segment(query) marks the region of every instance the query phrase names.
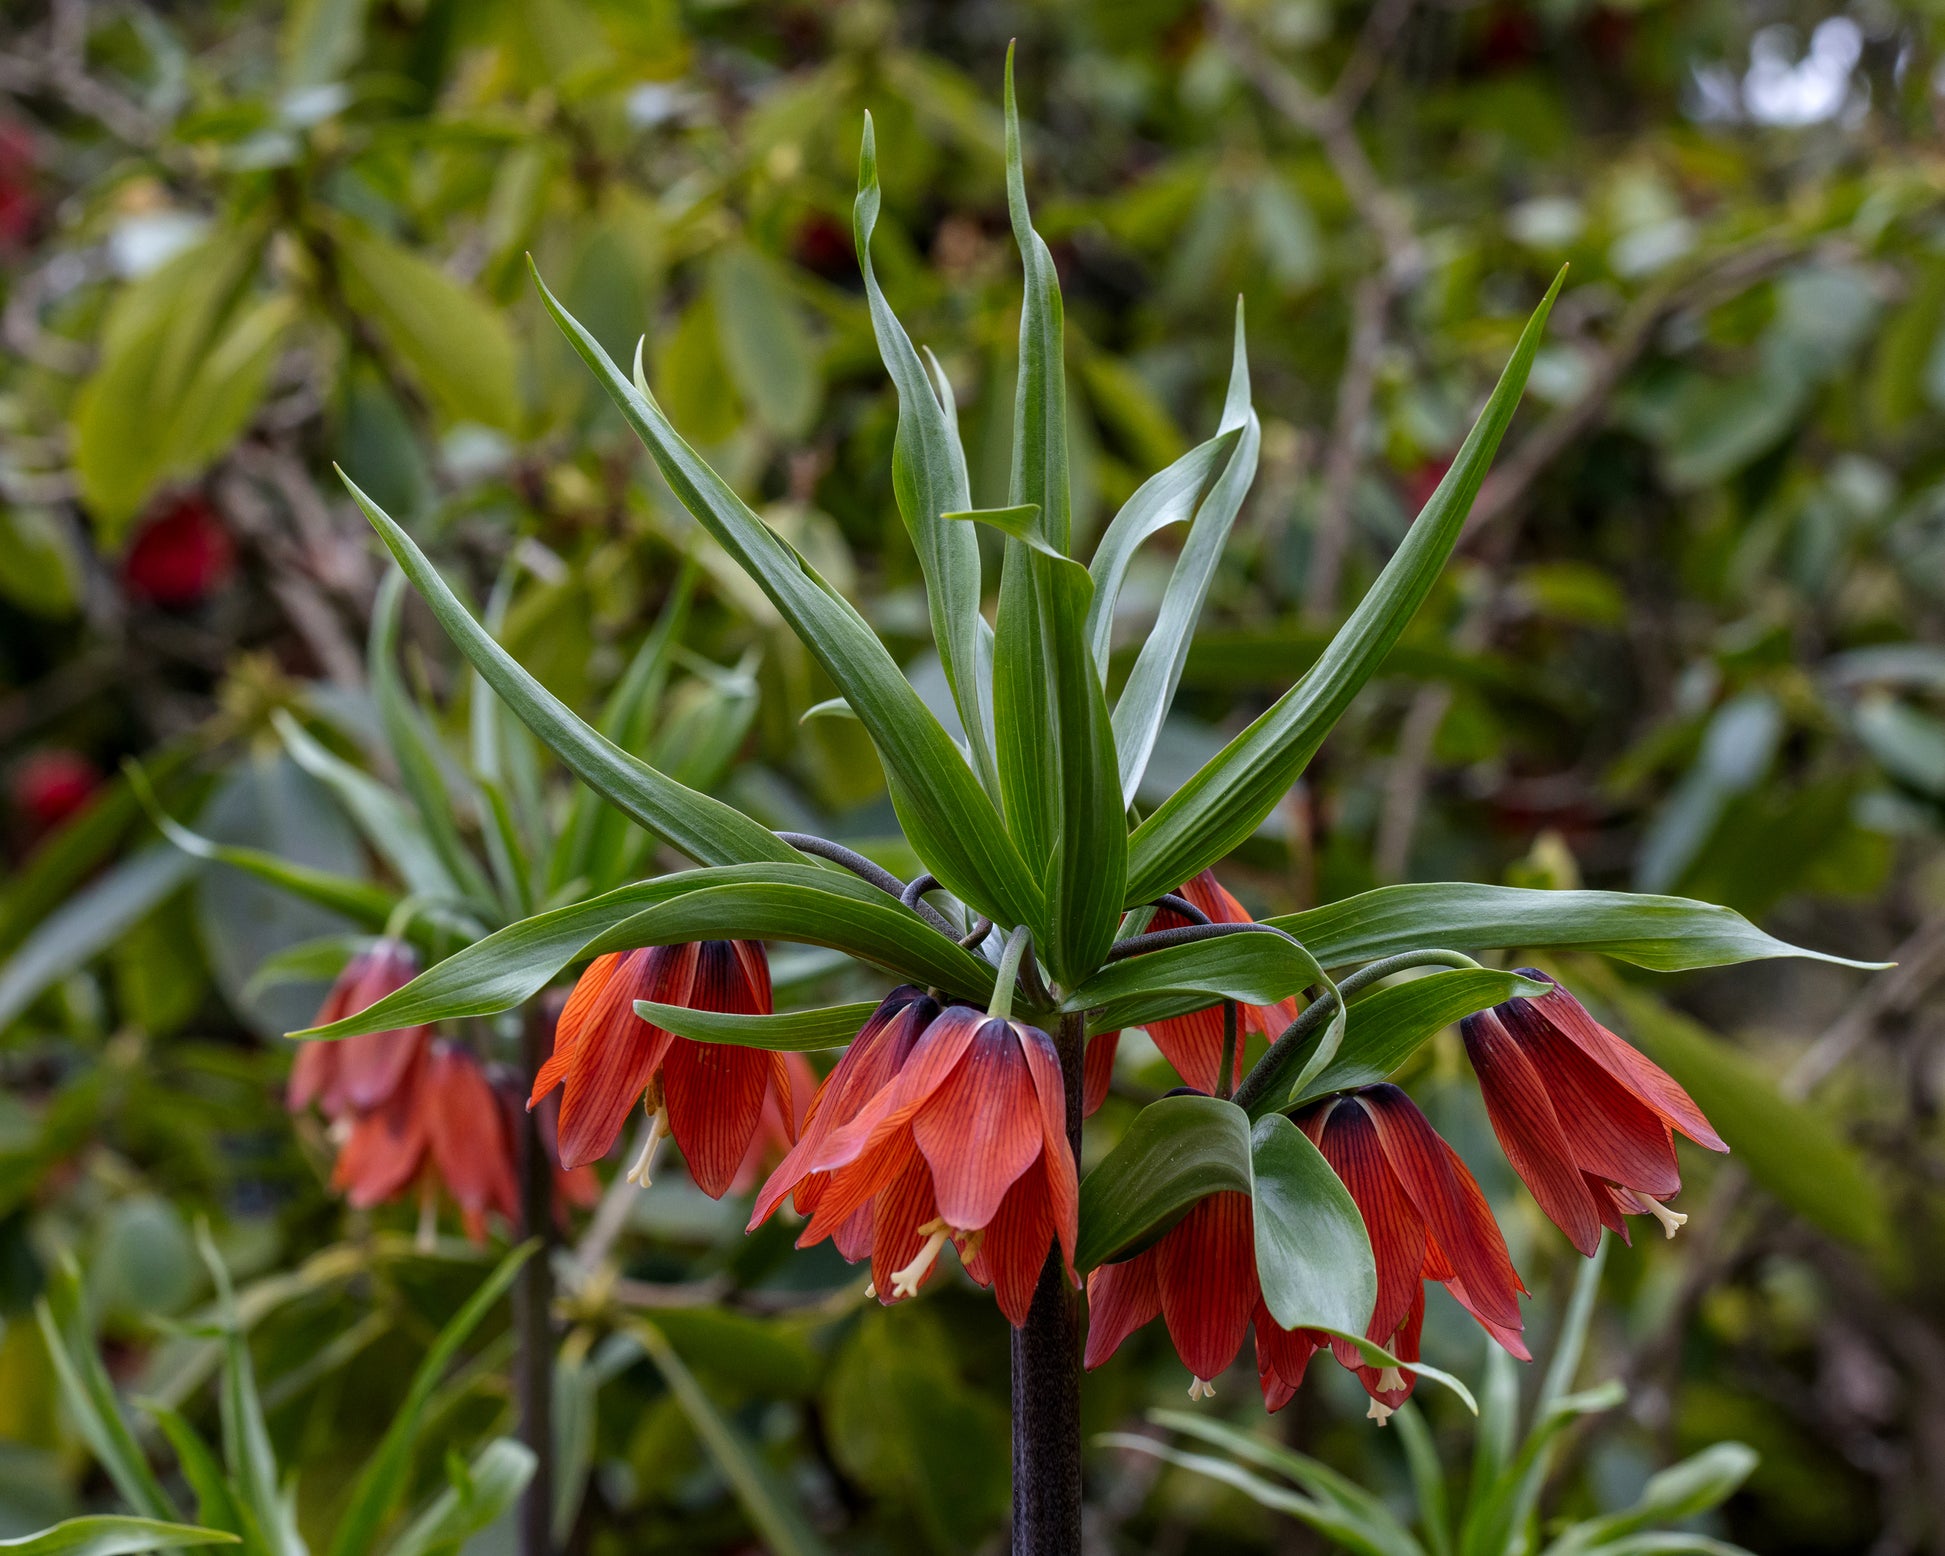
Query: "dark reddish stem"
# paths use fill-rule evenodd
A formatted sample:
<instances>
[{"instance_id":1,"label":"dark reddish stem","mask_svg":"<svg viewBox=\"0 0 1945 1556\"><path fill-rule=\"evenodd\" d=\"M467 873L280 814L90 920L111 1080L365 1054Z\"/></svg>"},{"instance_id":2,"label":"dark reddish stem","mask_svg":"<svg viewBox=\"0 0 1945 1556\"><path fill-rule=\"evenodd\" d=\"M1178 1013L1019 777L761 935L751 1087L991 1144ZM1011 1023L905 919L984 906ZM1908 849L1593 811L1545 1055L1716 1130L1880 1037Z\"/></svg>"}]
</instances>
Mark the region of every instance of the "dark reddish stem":
<instances>
[{"instance_id":1,"label":"dark reddish stem","mask_svg":"<svg viewBox=\"0 0 1945 1556\"><path fill-rule=\"evenodd\" d=\"M522 1237L538 1239L542 1246L522 1266L514 1286L515 1380L520 1439L535 1455L535 1471L523 1494L519 1510L519 1556L552 1556L553 1446L551 1411L556 1343L552 1320L553 1284L550 1252L555 1239L552 1168L535 1113L523 1112L519 1146ZM523 1027L523 1070L531 1077L548 1055L551 1025L537 1002L529 1007Z\"/></svg>"},{"instance_id":2,"label":"dark reddish stem","mask_svg":"<svg viewBox=\"0 0 1945 1556\"><path fill-rule=\"evenodd\" d=\"M1042 1270L1025 1325L1013 1334L1011 1379L1013 1430L1013 1507L1012 1556L1070 1556L1081 1549L1080 1329L1078 1297L1065 1274L1059 1247L1055 1247ZM1082 1015L1062 1015L1054 1034L1064 1079L1069 1146L1078 1164L1081 1127L1081 1079L1085 1024Z\"/></svg>"}]
</instances>

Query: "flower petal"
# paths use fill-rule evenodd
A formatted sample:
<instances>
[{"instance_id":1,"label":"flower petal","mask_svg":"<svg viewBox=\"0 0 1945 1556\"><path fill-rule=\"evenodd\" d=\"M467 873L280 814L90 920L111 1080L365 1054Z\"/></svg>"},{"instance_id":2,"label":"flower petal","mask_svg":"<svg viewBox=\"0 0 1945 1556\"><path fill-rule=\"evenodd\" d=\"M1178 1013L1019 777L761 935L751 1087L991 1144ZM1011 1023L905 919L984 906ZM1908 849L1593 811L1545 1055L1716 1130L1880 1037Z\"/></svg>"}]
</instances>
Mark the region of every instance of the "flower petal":
<instances>
[{"instance_id":1,"label":"flower petal","mask_svg":"<svg viewBox=\"0 0 1945 1556\"><path fill-rule=\"evenodd\" d=\"M1527 1020L1525 1013L1515 1014L1510 1007L1529 1006L1532 1019L1545 1020L1556 1027L1616 1081L1694 1142L1714 1151L1727 1152L1729 1148L1681 1086L1645 1056L1595 1020L1572 994L1556 983L1553 991L1537 1000L1508 1001L1508 1020ZM1538 971L1522 968L1521 975L1554 982Z\"/></svg>"},{"instance_id":2,"label":"flower petal","mask_svg":"<svg viewBox=\"0 0 1945 1556\"><path fill-rule=\"evenodd\" d=\"M1033 1082L1012 1023L995 1017L980 1026L963 1060L912 1117L913 1138L931 1166L941 1217L956 1230L984 1228L993 1218L1006 1191L1042 1151L1042 1124Z\"/></svg>"},{"instance_id":3,"label":"flower petal","mask_svg":"<svg viewBox=\"0 0 1945 1556\"><path fill-rule=\"evenodd\" d=\"M1040 1029L1015 1023L1040 1106L1043 1146L1041 1161L1047 1176L1049 1207L1069 1278L1079 1282L1072 1263L1078 1236L1078 1174L1072 1146L1067 1135L1067 1095L1059 1059L1051 1038Z\"/></svg>"},{"instance_id":4,"label":"flower petal","mask_svg":"<svg viewBox=\"0 0 1945 1556\"><path fill-rule=\"evenodd\" d=\"M1274 1413L1287 1405L1301 1384L1309 1361L1319 1347L1312 1331L1281 1329L1259 1298L1253 1317L1260 1386L1267 1411Z\"/></svg>"},{"instance_id":5,"label":"flower petal","mask_svg":"<svg viewBox=\"0 0 1945 1556\"><path fill-rule=\"evenodd\" d=\"M1009 1189L966 1268L973 1279L981 1284L990 1284L1002 1313L1016 1329L1024 1325L1055 1239L1055 1224L1043 1154Z\"/></svg>"},{"instance_id":6,"label":"flower petal","mask_svg":"<svg viewBox=\"0 0 1945 1556\"><path fill-rule=\"evenodd\" d=\"M1553 1024L1508 1011L1507 1026L1545 1084L1575 1164L1584 1172L1651 1195L1664 1196L1678 1192L1681 1179L1669 1128L1661 1116L1626 1089Z\"/></svg>"},{"instance_id":7,"label":"flower petal","mask_svg":"<svg viewBox=\"0 0 1945 1556\"><path fill-rule=\"evenodd\" d=\"M555 1023L553 1051L536 1073L528 1104L530 1108L566 1079L577 1045L590 1013L610 980L621 965L628 953L614 952L598 957L585 969L571 991Z\"/></svg>"},{"instance_id":8,"label":"flower petal","mask_svg":"<svg viewBox=\"0 0 1945 1556\"><path fill-rule=\"evenodd\" d=\"M1109 1093L1119 1041L1120 1033L1116 1031L1098 1034L1086 1044L1083 1065L1083 1117L1090 1117L1097 1112Z\"/></svg>"},{"instance_id":9,"label":"flower petal","mask_svg":"<svg viewBox=\"0 0 1945 1556\"><path fill-rule=\"evenodd\" d=\"M1591 1256L1598 1244L1600 1228L1599 1212L1574 1162L1572 1150L1543 1080L1522 1047L1491 1010L1467 1017L1461 1024L1464 1045L1478 1081L1491 1125L1511 1165L1544 1211L1583 1255Z\"/></svg>"},{"instance_id":10,"label":"flower petal","mask_svg":"<svg viewBox=\"0 0 1945 1556\"><path fill-rule=\"evenodd\" d=\"M721 1198L732 1186L760 1123L772 1073L771 1055L761 1050L675 1039L665 1050L661 1070L670 1129L696 1183L710 1198Z\"/></svg>"},{"instance_id":11,"label":"flower petal","mask_svg":"<svg viewBox=\"0 0 1945 1556\"><path fill-rule=\"evenodd\" d=\"M1389 1084L1368 1088L1359 1098L1375 1124L1384 1155L1470 1296L1473 1310L1485 1320L1516 1331L1523 1325L1517 1298L1519 1282L1490 1209L1469 1172L1404 1093Z\"/></svg>"},{"instance_id":12,"label":"flower petal","mask_svg":"<svg viewBox=\"0 0 1945 1556\"><path fill-rule=\"evenodd\" d=\"M1377 1297L1364 1333L1373 1340L1392 1333L1404 1319L1420 1290L1428 1236L1423 1218L1403 1188L1385 1156L1374 1124L1363 1108L1345 1100L1331 1110L1323 1128L1320 1150L1356 1202L1370 1239L1377 1269ZM1339 1361L1347 1367L1357 1366L1358 1351L1346 1341L1335 1341Z\"/></svg>"},{"instance_id":13,"label":"flower petal","mask_svg":"<svg viewBox=\"0 0 1945 1556\"><path fill-rule=\"evenodd\" d=\"M879 1302L888 1304L896 1300L893 1276L917 1256L925 1240L919 1228L936 1218L932 1174L923 1157L913 1151L898 1178L876 1196L869 1207L872 1280ZM920 1281L921 1286L937 1268L936 1260Z\"/></svg>"},{"instance_id":14,"label":"flower petal","mask_svg":"<svg viewBox=\"0 0 1945 1556\"><path fill-rule=\"evenodd\" d=\"M1089 1273L1086 1284L1088 1311L1084 1366L1091 1370L1109 1358L1129 1336L1161 1314L1161 1300L1156 1275L1156 1251L1152 1247L1123 1262L1100 1266Z\"/></svg>"},{"instance_id":15,"label":"flower petal","mask_svg":"<svg viewBox=\"0 0 1945 1556\"><path fill-rule=\"evenodd\" d=\"M504 1113L480 1066L471 1055L448 1044L435 1045L425 1074L423 1105L432 1160L445 1187L467 1217L469 1228L478 1226L485 1211L494 1210L517 1221L519 1208L512 1144L504 1129Z\"/></svg>"},{"instance_id":16,"label":"flower petal","mask_svg":"<svg viewBox=\"0 0 1945 1556\"><path fill-rule=\"evenodd\" d=\"M687 1004L699 948L686 944L630 951L595 998L575 1044L566 1079L560 1123L562 1165L570 1168L600 1159L612 1148L630 1113L662 1063L673 1037L634 1014L633 1001L643 998L669 1004Z\"/></svg>"},{"instance_id":17,"label":"flower petal","mask_svg":"<svg viewBox=\"0 0 1945 1556\"><path fill-rule=\"evenodd\" d=\"M1158 1242L1156 1271L1163 1316L1178 1355L1196 1379L1211 1380L1228 1369L1241 1347L1260 1296L1254 1262L1251 1202L1246 1194L1226 1190L1203 1198Z\"/></svg>"}]
</instances>

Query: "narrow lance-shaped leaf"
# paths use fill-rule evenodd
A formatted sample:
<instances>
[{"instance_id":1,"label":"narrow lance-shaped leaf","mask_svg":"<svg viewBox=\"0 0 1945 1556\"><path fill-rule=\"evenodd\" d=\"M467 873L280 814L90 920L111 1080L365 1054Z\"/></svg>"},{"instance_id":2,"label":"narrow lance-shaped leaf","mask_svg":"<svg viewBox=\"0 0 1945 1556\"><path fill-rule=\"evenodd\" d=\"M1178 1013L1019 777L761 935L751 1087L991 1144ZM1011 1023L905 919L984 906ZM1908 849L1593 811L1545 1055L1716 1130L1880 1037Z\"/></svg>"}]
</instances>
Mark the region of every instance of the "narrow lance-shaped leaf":
<instances>
[{"instance_id":1,"label":"narrow lance-shaped leaf","mask_svg":"<svg viewBox=\"0 0 1945 1556\"><path fill-rule=\"evenodd\" d=\"M1095 584L1087 619L1087 637L1098 668L1105 681L1111 654L1115 611L1128 569L1141 544L1170 524L1189 521L1243 433L1240 426L1218 433L1142 483L1119 510L1097 544L1088 568Z\"/></svg>"},{"instance_id":2,"label":"narrow lance-shaped leaf","mask_svg":"<svg viewBox=\"0 0 1945 1556\"><path fill-rule=\"evenodd\" d=\"M1730 909L1685 898L1583 890L1563 891L1456 883L1424 883L1385 887L1317 908L1265 921L1303 941L1326 969L1347 966L1430 945L1462 951L1557 948L1593 951L1656 971L1678 971L1789 955L1872 970L1889 964L1859 962L1797 947L1767 934Z\"/></svg>"},{"instance_id":3,"label":"narrow lance-shaped leaf","mask_svg":"<svg viewBox=\"0 0 1945 1556\"><path fill-rule=\"evenodd\" d=\"M1271 1005L1323 980L1322 970L1303 945L1282 935L1266 932L1243 932L1202 939L1109 963L1072 990L1062 1002L1063 1009L1088 1011L1090 1029L1105 1031L1206 1007L1224 998L1254 1005Z\"/></svg>"},{"instance_id":4,"label":"narrow lance-shaped leaf","mask_svg":"<svg viewBox=\"0 0 1945 1556\"><path fill-rule=\"evenodd\" d=\"M1110 716L1085 626L1094 582L1071 558L1061 295L1051 255L1032 225L1026 197L1010 50L1006 80L1008 206L1024 269L1011 502L1036 506L1042 546L1008 540L997 631L996 729L1001 730L1001 774L1010 820L1031 823L1015 834L1028 858L1050 858L1041 954L1054 976L1069 984L1086 976L1109 950L1122 905L1127 839Z\"/></svg>"},{"instance_id":5,"label":"narrow lance-shaped leaf","mask_svg":"<svg viewBox=\"0 0 1945 1556\"><path fill-rule=\"evenodd\" d=\"M1221 474L1197 512L1163 598L1156 622L1141 648L1112 714L1123 804L1132 804L1178 685L1194 630L1229 536L1254 477L1261 438L1260 427L1251 406L1242 301L1238 299L1233 364L1219 435L1235 434L1238 440Z\"/></svg>"},{"instance_id":6,"label":"narrow lance-shaped leaf","mask_svg":"<svg viewBox=\"0 0 1945 1556\"><path fill-rule=\"evenodd\" d=\"M19 1556L135 1556L139 1553L180 1549L199 1546L225 1546L237 1543L237 1536L229 1532L152 1519L112 1515L97 1515L68 1520L37 1533L13 1539L0 1540L0 1551Z\"/></svg>"},{"instance_id":7,"label":"narrow lance-shaped leaf","mask_svg":"<svg viewBox=\"0 0 1945 1556\"><path fill-rule=\"evenodd\" d=\"M883 762L896 811L908 837L934 874L956 895L999 921L1016 924L1036 917L1041 893L963 756L863 618L761 520L677 433L645 388L625 378L596 340L555 299L534 273L545 306L646 446L677 498L768 596L864 722Z\"/></svg>"},{"instance_id":8,"label":"narrow lance-shaped leaf","mask_svg":"<svg viewBox=\"0 0 1945 1556\"><path fill-rule=\"evenodd\" d=\"M867 1001L806 1011L760 1015L744 1015L698 1010L637 999L634 1006L636 1013L657 1027L690 1041L756 1048L771 1051L816 1051L843 1047L852 1041L880 1003Z\"/></svg>"},{"instance_id":9,"label":"narrow lance-shaped leaf","mask_svg":"<svg viewBox=\"0 0 1945 1556\"><path fill-rule=\"evenodd\" d=\"M674 847L706 866L796 858L775 835L731 806L680 785L602 737L536 681L472 617L405 531L340 472L348 489L456 645L520 719L582 779L614 805Z\"/></svg>"},{"instance_id":10,"label":"narrow lance-shaped leaf","mask_svg":"<svg viewBox=\"0 0 1945 1556\"><path fill-rule=\"evenodd\" d=\"M1531 318L1498 385L1444 477L1381 575L1310 672L1148 817L1131 839L1127 901L1136 904L1175 888L1243 842L1288 790L1362 685L1379 666L1432 587L1459 535L1497 445L1511 420L1565 272L1561 272Z\"/></svg>"},{"instance_id":11,"label":"narrow lance-shaped leaf","mask_svg":"<svg viewBox=\"0 0 1945 1556\"><path fill-rule=\"evenodd\" d=\"M964 457L950 413L950 386L939 373L936 386L884 295L871 261L870 244L881 207L873 121L865 115L854 216L855 242L878 350L898 396L899 415L893 450L893 491L925 577L934 640L982 782L997 801L1000 791L992 750L991 686L981 675L981 637L990 631L981 614L981 564L976 535L942 517L970 507L970 488Z\"/></svg>"}]
</instances>

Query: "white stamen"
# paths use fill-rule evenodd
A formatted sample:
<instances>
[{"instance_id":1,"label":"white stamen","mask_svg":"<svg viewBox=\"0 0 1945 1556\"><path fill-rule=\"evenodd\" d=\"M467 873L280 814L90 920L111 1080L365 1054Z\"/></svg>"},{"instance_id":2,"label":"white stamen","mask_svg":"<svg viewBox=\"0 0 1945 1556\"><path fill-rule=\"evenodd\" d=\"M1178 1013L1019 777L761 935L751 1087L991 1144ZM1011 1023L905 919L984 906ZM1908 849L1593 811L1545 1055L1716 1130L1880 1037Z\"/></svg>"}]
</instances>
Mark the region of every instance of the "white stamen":
<instances>
[{"instance_id":1,"label":"white stamen","mask_svg":"<svg viewBox=\"0 0 1945 1556\"><path fill-rule=\"evenodd\" d=\"M876 1299L878 1295L875 1281L868 1281L864 1289L864 1295L866 1299Z\"/></svg>"},{"instance_id":2,"label":"white stamen","mask_svg":"<svg viewBox=\"0 0 1945 1556\"><path fill-rule=\"evenodd\" d=\"M1673 1211L1659 1201L1636 1192L1632 1197L1641 1210L1654 1216L1661 1226L1667 1239L1672 1239L1679 1228L1686 1224L1689 1218L1687 1214Z\"/></svg>"},{"instance_id":3,"label":"white stamen","mask_svg":"<svg viewBox=\"0 0 1945 1556\"><path fill-rule=\"evenodd\" d=\"M1367 1413L1366 1419L1373 1420L1381 1427L1386 1425L1394 1410L1374 1397L1370 1403Z\"/></svg>"},{"instance_id":4,"label":"white stamen","mask_svg":"<svg viewBox=\"0 0 1945 1556\"><path fill-rule=\"evenodd\" d=\"M418 1252L429 1254L435 1250L437 1238L437 1214L436 1191L429 1181L422 1186L415 1243Z\"/></svg>"},{"instance_id":5,"label":"white stamen","mask_svg":"<svg viewBox=\"0 0 1945 1556\"><path fill-rule=\"evenodd\" d=\"M1378 1384L1380 1390L1389 1392L1404 1389L1407 1385L1399 1369L1392 1367L1386 1367L1379 1373Z\"/></svg>"},{"instance_id":6,"label":"white stamen","mask_svg":"<svg viewBox=\"0 0 1945 1556\"><path fill-rule=\"evenodd\" d=\"M1216 1392L1212 1380L1193 1377L1188 1392L1191 1401L1214 1397Z\"/></svg>"},{"instance_id":7,"label":"white stamen","mask_svg":"<svg viewBox=\"0 0 1945 1556\"><path fill-rule=\"evenodd\" d=\"M650 1114L650 1125L641 1152L626 1174L626 1181L647 1189L651 1184L651 1175L660 1143L669 1134L666 1108L657 1108Z\"/></svg>"},{"instance_id":8,"label":"white stamen","mask_svg":"<svg viewBox=\"0 0 1945 1556\"><path fill-rule=\"evenodd\" d=\"M931 1269L951 1232L943 1221L934 1219L919 1228L925 1239L918 1253L910 1263L893 1274L892 1296L894 1300L914 1296Z\"/></svg>"},{"instance_id":9,"label":"white stamen","mask_svg":"<svg viewBox=\"0 0 1945 1556\"><path fill-rule=\"evenodd\" d=\"M959 1251L962 1264L970 1264L978 1255L983 1244L984 1228L978 1228L964 1235L959 1245Z\"/></svg>"}]
</instances>

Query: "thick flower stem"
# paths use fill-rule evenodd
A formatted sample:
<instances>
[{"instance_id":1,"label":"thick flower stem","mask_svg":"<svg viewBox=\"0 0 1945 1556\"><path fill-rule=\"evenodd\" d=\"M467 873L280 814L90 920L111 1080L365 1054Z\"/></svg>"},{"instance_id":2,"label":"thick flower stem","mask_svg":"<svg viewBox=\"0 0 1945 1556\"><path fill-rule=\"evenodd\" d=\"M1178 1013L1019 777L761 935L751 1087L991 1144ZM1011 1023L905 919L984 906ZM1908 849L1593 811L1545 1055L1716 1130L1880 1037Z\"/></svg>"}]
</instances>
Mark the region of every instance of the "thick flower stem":
<instances>
[{"instance_id":1,"label":"thick flower stem","mask_svg":"<svg viewBox=\"0 0 1945 1556\"><path fill-rule=\"evenodd\" d=\"M523 1112L519 1146L522 1237L538 1239L542 1247L521 1267L514 1286L515 1382L520 1439L535 1455L535 1471L521 1498L518 1522L520 1556L552 1556L553 1446L551 1411L556 1343L552 1322L553 1283L550 1250L555 1239L552 1170L538 1127L538 1114ZM530 1006L523 1028L523 1068L531 1076L547 1057L552 1033L537 1004Z\"/></svg>"},{"instance_id":2,"label":"thick flower stem","mask_svg":"<svg viewBox=\"0 0 1945 1556\"><path fill-rule=\"evenodd\" d=\"M1013 1513L1012 1556L1070 1556L1081 1549L1080 1330L1078 1296L1065 1274L1060 1251L1055 1247L1042 1270L1025 1325L1013 1333L1011 1381L1013 1428ZM1080 1089L1085 1026L1081 1015L1063 1015L1054 1034L1064 1077L1069 1144L1078 1159L1081 1119Z\"/></svg>"}]
</instances>

